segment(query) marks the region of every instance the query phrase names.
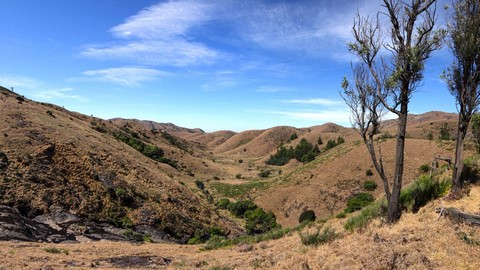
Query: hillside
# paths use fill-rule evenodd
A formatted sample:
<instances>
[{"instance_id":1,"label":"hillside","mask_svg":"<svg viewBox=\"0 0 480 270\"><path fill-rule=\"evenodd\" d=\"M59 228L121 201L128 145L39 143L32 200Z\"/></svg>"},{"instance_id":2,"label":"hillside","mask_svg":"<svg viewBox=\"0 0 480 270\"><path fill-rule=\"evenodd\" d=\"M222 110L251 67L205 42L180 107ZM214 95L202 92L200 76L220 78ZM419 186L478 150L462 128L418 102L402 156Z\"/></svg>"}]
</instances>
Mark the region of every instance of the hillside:
<instances>
[{"instance_id":1,"label":"hillside","mask_svg":"<svg viewBox=\"0 0 480 270\"><path fill-rule=\"evenodd\" d=\"M182 146L169 144L162 134L139 134L128 128L120 128L111 122L71 112L53 105L34 102L4 89L0 89L0 128L1 132L0 149L7 161L0 173L2 180L0 192L0 204L17 208L23 216L31 218L50 213L52 208L59 208L69 212L83 219L129 227L148 226L180 241L184 241L194 235L194 231L214 227L218 227L227 234L240 232L239 228L215 210L210 203L185 182L194 180L185 172L188 168L185 160L179 161L173 151L186 155L196 149L188 143L182 141ZM126 138L152 152L163 156L164 163L152 160L118 138Z\"/></svg>"},{"instance_id":2,"label":"hillside","mask_svg":"<svg viewBox=\"0 0 480 270\"><path fill-rule=\"evenodd\" d=\"M455 207L471 213L479 213L478 204L480 200L480 187L474 186L469 196L457 201L441 199L429 203L417 213L405 213L396 225L383 225L380 220L376 220L361 232L350 233L343 230L342 225L345 219L332 219L322 226L330 226L340 233L332 242L318 246L303 246L298 233L293 233L280 239L267 241L250 245L241 245L209 251L202 251L203 245L190 246L166 244L151 244L135 245L130 243L104 242L56 245L37 243L0 242L0 248L4 256L0 256L0 265L8 269L85 269L93 267L97 269L117 269L121 268L136 269L263 269L422 269L480 269L479 246L474 241L480 242L480 232L477 228L453 222L448 218L438 216L434 209L442 207ZM315 227L321 227L321 223L315 223L312 228L304 230L315 231ZM59 250L55 253L48 250Z\"/></svg>"}]
</instances>

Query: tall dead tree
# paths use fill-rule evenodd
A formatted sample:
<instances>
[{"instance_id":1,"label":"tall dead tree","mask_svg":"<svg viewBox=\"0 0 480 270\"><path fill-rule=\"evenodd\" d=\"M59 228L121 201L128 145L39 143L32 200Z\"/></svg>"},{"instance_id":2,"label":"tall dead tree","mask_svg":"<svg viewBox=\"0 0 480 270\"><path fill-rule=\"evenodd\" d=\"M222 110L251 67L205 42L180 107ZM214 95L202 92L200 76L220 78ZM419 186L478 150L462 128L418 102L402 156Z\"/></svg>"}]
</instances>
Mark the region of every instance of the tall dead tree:
<instances>
[{"instance_id":1,"label":"tall dead tree","mask_svg":"<svg viewBox=\"0 0 480 270\"><path fill-rule=\"evenodd\" d=\"M480 103L480 93L479 89L480 83L480 0L463 0L455 3L453 7L453 13L448 25L449 31L449 36L448 43L454 58L453 62L444 74L444 79L448 86L449 91L456 98L457 109L459 113L459 119L457 129L455 159L452 180L452 194L458 194L462 187L461 176L463 168L463 154L464 140L471 120L473 115L477 110Z\"/></svg>"},{"instance_id":2,"label":"tall dead tree","mask_svg":"<svg viewBox=\"0 0 480 270\"><path fill-rule=\"evenodd\" d=\"M404 165L404 155L408 106L410 99L422 80L425 63L432 51L440 48L445 31L435 29L436 15L436 9L435 0L413 0L409 1L391 0L383 0L383 6L386 11L378 14L374 19L362 17L358 14L354 20L353 33L355 41L349 45L349 50L360 58L362 67L353 66L353 75L355 84L351 86L345 79L343 83L345 101L352 111L352 121L359 130L366 145L376 169L383 181L388 203L387 221L391 223L396 222L401 216L400 201L400 192L402 185ZM398 116L394 177L390 182L385 173L381 158L373 146L373 135L378 129L380 106ZM389 23L387 30L382 29L379 20L380 15L387 16ZM388 52L384 55L379 55L382 48ZM369 79L365 81L361 77L367 74ZM392 189L388 187L392 181ZM356 81L362 81L361 86Z\"/></svg>"}]
</instances>

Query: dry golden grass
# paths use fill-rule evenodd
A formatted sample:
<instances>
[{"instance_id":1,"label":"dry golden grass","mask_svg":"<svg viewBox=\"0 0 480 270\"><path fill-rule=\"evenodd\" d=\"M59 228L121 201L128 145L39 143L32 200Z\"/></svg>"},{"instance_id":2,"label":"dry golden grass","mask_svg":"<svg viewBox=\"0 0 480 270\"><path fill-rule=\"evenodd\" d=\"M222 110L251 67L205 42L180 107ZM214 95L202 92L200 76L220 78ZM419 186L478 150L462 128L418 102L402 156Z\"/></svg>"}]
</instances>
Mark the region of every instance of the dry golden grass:
<instances>
[{"instance_id":1,"label":"dry golden grass","mask_svg":"<svg viewBox=\"0 0 480 270\"><path fill-rule=\"evenodd\" d=\"M480 234L478 228L455 224L446 218L438 216L434 209L441 207L456 207L472 213L478 213L480 209L480 186L472 187L470 195L458 201L451 201L440 199L429 203L416 214L404 213L398 224L386 225L376 220L360 233L348 233L342 230L342 220L335 219L327 222L327 226L331 226L344 235L330 243L316 247L302 245L298 234L294 233L281 239L268 241L249 246L235 246L224 249L209 251L201 251L201 246L195 246L168 244L136 244L104 241L75 244L57 244L10 242L0 242L0 269L40 269L48 266L52 269L89 269L93 266L97 269L117 269L123 267L113 264L113 259L129 256L138 256L151 260L151 265L143 259L143 264L131 265L128 269L166 268L171 269L216 269L213 267L225 267L222 269L480 269L480 247L468 244L459 237L459 231ZM60 254L47 252L44 248L54 248L60 250ZM159 266L160 257L169 261L169 265Z\"/></svg>"}]
</instances>

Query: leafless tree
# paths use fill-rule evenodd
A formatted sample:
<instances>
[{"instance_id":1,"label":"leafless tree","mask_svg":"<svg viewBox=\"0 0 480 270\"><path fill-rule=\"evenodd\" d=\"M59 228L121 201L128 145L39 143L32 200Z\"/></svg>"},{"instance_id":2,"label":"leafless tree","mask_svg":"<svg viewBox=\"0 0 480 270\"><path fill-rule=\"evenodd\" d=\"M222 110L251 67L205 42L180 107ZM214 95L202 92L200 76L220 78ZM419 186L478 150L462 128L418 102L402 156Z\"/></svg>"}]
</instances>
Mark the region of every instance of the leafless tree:
<instances>
[{"instance_id":1,"label":"leafless tree","mask_svg":"<svg viewBox=\"0 0 480 270\"><path fill-rule=\"evenodd\" d=\"M402 185L404 162L404 154L408 108L409 101L422 80L425 63L432 51L440 48L445 31L435 29L436 18L436 0L413 0L409 1L391 0L383 0L383 6L386 11L378 13L375 18L362 17L359 13L355 18L353 28L353 34L355 41L349 45L349 50L360 58L360 64L353 65L353 77L356 84L352 85L345 79L342 84L344 99L352 112L352 121L354 125L360 132L370 154L375 168L382 179L388 203L387 221L391 223L396 222L401 216L400 201L400 192ZM379 130L379 123L383 108L398 116L394 177L391 190L389 186L389 181L385 173L380 153L373 146L373 135ZM379 22L379 16L387 16L389 23L388 29L383 30ZM385 49L386 53L380 55L381 49Z\"/></svg>"},{"instance_id":2,"label":"leafless tree","mask_svg":"<svg viewBox=\"0 0 480 270\"><path fill-rule=\"evenodd\" d=\"M456 99L457 109L459 113L459 119L457 129L455 159L452 179L453 185L452 190L452 194L458 195L462 187L461 176L463 168L463 153L464 141L467 131L469 125L473 115L477 110L480 103L480 18L480 0L464 0L453 3L453 13L448 23L449 33L448 43L454 58L453 62L444 74L443 77L447 84L450 92Z\"/></svg>"}]
</instances>

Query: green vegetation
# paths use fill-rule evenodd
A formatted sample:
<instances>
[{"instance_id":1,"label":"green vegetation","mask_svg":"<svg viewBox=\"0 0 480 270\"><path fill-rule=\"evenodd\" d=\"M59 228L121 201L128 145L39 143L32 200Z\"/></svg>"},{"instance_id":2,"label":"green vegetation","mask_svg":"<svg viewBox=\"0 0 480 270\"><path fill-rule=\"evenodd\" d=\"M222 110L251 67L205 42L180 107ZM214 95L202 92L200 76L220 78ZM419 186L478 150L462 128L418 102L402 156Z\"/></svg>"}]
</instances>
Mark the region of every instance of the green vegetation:
<instances>
[{"instance_id":1,"label":"green vegetation","mask_svg":"<svg viewBox=\"0 0 480 270\"><path fill-rule=\"evenodd\" d=\"M280 226L276 222L276 218L274 214L270 212L266 212L250 200L243 200L236 202L231 202L227 199L222 199L216 204L220 208L229 210L231 213L237 217L245 219L246 223L245 227L248 234L259 234L267 232Z\"/></svg>"},{"instance_id":2,"label":"green vegetation","mask_svg":"<svg viewBox=\"0 0 480 270\"><path fill-rule=\"evenodd\" d=\"M295 133L294 133L290 136L289 141L292 141L298 138L298 135Z\"/></svg>"},{"instance_id":3,"label":"green vegetation","mask_svg":"<svg viewBox=\"0 0 480 270\"><path fill-rule=\"evenodd\" d=\"M371 169L367 169L366 172L366 176L373 176L374 174L372 170Z\"/></svg>"},{"instance_id":4,"label":"green vegetation","mask_svg":"<svg viewBox=\"0 0 480 270\"><path fill-rule=\"evenodd\" d=\"M287 149L285 146L281 145L277 150L276 154L270 156L270 157L266 162L267 164L272 165L281 166L287 164L294 156L294 150L291 146Z\"/></svg>"},{"instance_id":5,"label":"green vegetation","mask_svg":"<svg viewBox=\"0 0 480 270\"><path fill-rule=\"evenodd\" d=\"M400 203L403 210L410 211L415 213L423 206L431 200L444 196L450 188L451 184L450 180L436 180L433 176L423 175L420 178L402 190L400 197ZM352 231L356 229L363 229L372 219L386 215L387 208L386 207L386 203L384 199L375 202L363 208L361 212L357 215L348 219L344 226L346 230Z\"/></svg>"},{"instance_id":6,"label":"green vegetation","mask_svg":"<svg viewBox=\"0 0 480 270\"><path fill-rule=\"evenodd\" d=\"M316 220L316 216L313 210L307 210L303 212L302 213L299 218L299 223L308 222L312 222Z\"/></svg>"},{"instance_id":7,"label":"green vegetation","mask_svg":"<svg viewBox=\"0 0 480 270\"><path fill-rule=\"evenodd\" d=\"M424 173L428 173L430 170L430 166L426 164L424 164L420 166L419 169L420 171Z\"/></svg>"},{"instance_id":8,"label":"green vegetation","mask_svg":"<svg viewBox=\"0 0 480 270\"><path fill-rule=\"evenodd\" d=\"M280 228L278 227L269 231L265 233L253 235L243 235L235 238L229 239L225 237L221 236L214 236L209 239L206 244L204 248L206 250L211 250L216 249L223 248L235 245L248 244L253 244L258 243L264 241L273 240L281 238L290 233L294 231L299 231L312 223L305 222L295 227L291 228Z\"/></svg>"},{"instance_id":9,"label":"green vegetation","mask_svg":"<svg viewBox=\"0 0 480 270\"><path fill-rule=\"evenodd\" d=\"M306 232L308 233L302 234L300 231L299 234L300 238L303 245L314 245L316 246L328 243L332 241L340 235L335 232L335 230L330 227L327 227L322 230L319 227L315 232L311 233Z\"/></svg>"},{"instance_id":10,"label":"green vegetation","mask_svg":"<svg viewBox=\"0 0 480 270\"><path fill-rule=\"evenodd\" d=\"M439 129L439 139L442 140L452 140L451 133L452 128L447 124L449 123L444 123Z\"/></svg>"},{"instance_id":11,"label":"green vegetation","mask_svg":"<svg viewBox=\"0 0 480 270\"><path fill-rule=\"evenodd\" d=\"M381 200L367 206L363 208L361 212L357 215L349 218L344 225L344 228L349 231L354 231L355 229L359 230L365 228L372 219L386 215L386 209L385 200Z\"/></svg>"},{"instance_id":12,"label":"green vegetation","mask_svg":"<svg viewBox=\"0 0 480 270\"><path fill-rule=\"evenodd\" d=\"M318 145L313 145L304 138L302 138L295 148L291 147L287 148L282 145L278 148L276 154L271 156L266 162L267 164L272 165L281 166L287 164L290 160L294 158L301 162L306 163L314 160L316 156L320 154L320 150Z\"/></svg>"},{"instance_id":13,"label":"green vegetation","mask_svg":"<svg viewBox=\"0 0 480 270\"><path fill-rule=\"evenodd\" d=\"M343 137L339 136L337 139L338 140L328 140L326 145L324 149L325 151L335 147L341 144L345 143L345 141Z\"/></svg>"},{"instance_id":14,"label":"green vegetation","mask_svg":"<svg viewBox=\"0 0 480 270\"><path fill-rule=\"evenodd\" d=\"M116 132L112 134L116 139L121 141L125 143L144 155L156 161L167 164L175 168L179 168L178 167L177 163L173 160L164 157L164 151L160 148L156 146L148 145L138 138L138 134L134 133L132 134L124 132Z\"/></svg>"},{"instance_id":15,"label":"green vegetation","mask_svg":"<svg viewBox=\"0 0 480 270\"><path fill-rule=\"evenodd\" d=\"M372 191L376 190L377 186L378 187L377 183L373 180L367 180L363 182L363 188L368 191Z\"/></svg>"},{"instance_id":16,"label":"green vegetation","mask_svg":"<svg viewBox=\"0 0 480 270\"><path fill-rule=\"evenodd\" d=\"M69 255L69 251L66 249L61 249L54 247L46 247L48 248L43 248L43 250L49 253L57 254L64 253L65 255Z\"/></svg>"},{"instance_id":17,"label":"green vegetation","mask_svg":"<svg viewBox=\"0 0 480 270\"><path fill-rule=\"evenodd\" d=\"M374 201L374 199L372 195L368 193L360 193L347 200L347 207L345 210L346 213L350 213L359 210L368 205L372 202Z\"/></svg>"},{"instance_id":18,"label":"green vegetation","mask_svg":"<svg viewBox=\"0 0 480 270\"><path fill-rule=\"evenodd\" d=\"M345 218L346 217L346 213L345 212L342 212L338 213L335 217L339 219Z\"/></svg>"},{"instance_id":19,"label":"green vegetation","mask_svg":"<svg viewBox=\"0 0 480 270\"><path fill-rule=\"evenodd\" d=\"M434 199L444 196L451 187L451 182L447 180L435 180L431 177L426 175L422 175L419 179L404 189L402 191L400 197L400 203L403 208L415 213L423 206L428 202Z\"/></svg>"}]
</instances>

